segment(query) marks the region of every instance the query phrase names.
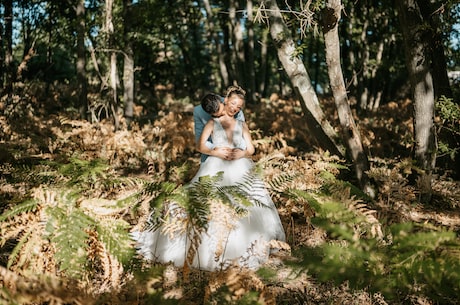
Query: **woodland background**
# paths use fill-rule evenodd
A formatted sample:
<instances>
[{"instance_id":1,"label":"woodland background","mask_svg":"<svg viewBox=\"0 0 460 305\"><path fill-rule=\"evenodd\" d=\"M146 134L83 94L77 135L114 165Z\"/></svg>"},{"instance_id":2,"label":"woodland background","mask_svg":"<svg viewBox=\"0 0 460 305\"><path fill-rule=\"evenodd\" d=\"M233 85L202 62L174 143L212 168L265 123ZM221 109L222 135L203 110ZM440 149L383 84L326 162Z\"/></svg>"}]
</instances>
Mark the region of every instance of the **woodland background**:
<instances>
[{"instance_id":1,"label":"woodland background","mask_svg":"<svg viewBox=\"0 0 460 305\"><path fill-rule=\"evenodd\" d=\"M1 6L0 190L0 304L219 304L455 304L460 294L459 188L460 88L459 5L454 1L343 1L340 21L336 24L340 39L340 64L346 88L347 100L370 168L365 172L376 191L373 197L362 190L354 172L355 159L331 153L308 125L313 119L296 82L281 60L280 47L270 34L273 1L77 1L3 0ZM290 247L272 257L269 263L258 272L231 270L213 273L149 264L136 257L128 232L148 225L149 210L187 192L184 187L199 167L199 154L194 150L193 109L205 92L222 92L231 84L240 84L248 93L244 111L258 149L254 158L273 197L285 227ZM333 1L278 1L279 9L296 49L288 55L304 65L308 74L302 79L338 135L343 128L330 76L325 40L326 10ZM427 54L428 70L435 89L432 121L436 144L436 164L430 171L432 196L427 202L422 199L418 175L426 170L417 163L414 124L417 101L405 41L408 23L400 23L400 3L417 8L423 18L418 26L425 42L416 54ZM205 211L209 185L197 185L198 203L189 198L183 205L191 209L195 203Z\"/></svg>"}]
</instances>

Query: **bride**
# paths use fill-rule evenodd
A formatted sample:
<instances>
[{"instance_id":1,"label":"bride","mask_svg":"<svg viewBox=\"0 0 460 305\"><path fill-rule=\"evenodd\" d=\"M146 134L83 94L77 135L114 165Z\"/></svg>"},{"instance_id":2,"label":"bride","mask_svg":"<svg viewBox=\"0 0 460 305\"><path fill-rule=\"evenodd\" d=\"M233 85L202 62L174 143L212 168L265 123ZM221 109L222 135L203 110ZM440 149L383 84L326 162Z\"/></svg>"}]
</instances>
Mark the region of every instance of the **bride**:
<instances>
[{"instance_id":1,"label":"bride","mask_svg":"<svg viewBox=\"0 0 460 305\"><path fill-rule=\"evenodd\" d=\"M266 262L272 249L273 241L285 241L285 233L275 206L261 179L253 173L254 162L246 157L235 159L230 155L223 158L217 156L219 149L210 149L205 145L210 136L215 147L224 147L239 153L244 146L248 157L255 151L247 124L233 117L244 105L244 90L239 87L230 87L228 91L223 115L212 118L205 126L196 147L200 152L210 156L202 164L188 187L192 188L208 177L217 177L212 188L216 190L227 190L229 200L226 204L218 200L210 200L207 226L202 231L190 232L176 224L187 222L188 216L177 204L171 204L167 212L169 216L161 225L152 231L135 232L131 234L137 242L138 251L146 258L161 263L172 263L177 266L189 265L203 270L214 271L234 266L256 269Z\"/></svg>"}]
</instances>

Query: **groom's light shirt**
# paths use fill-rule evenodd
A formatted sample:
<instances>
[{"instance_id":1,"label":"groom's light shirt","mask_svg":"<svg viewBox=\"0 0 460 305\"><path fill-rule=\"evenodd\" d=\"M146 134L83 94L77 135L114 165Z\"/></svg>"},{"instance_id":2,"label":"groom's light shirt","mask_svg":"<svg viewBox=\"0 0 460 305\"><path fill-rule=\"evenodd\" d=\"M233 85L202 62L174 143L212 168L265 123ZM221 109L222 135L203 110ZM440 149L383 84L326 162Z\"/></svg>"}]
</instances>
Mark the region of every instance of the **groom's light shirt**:
<instances>
[{"instance_id":1,"label":"groom's light shirt","mask_svg":"<svg viewBox=\"0 0 460 305\"><path fill-rule=\"evenodd\" d=\"M203 109L201 105L199 105L194 107L194 121L195 139L196 143L198 143L201 135L206 124L212 117L212 116ZM243 113L244 112L240 110L235 116L236 119L244 122L245 118ZM212 150L214 146L210 137L206 143L207 147ZM203 163L209 155L201 154L201 162ZM241 149L246 150L246 144L243 139L243 141Z\"/></svg>"}]
</instances>

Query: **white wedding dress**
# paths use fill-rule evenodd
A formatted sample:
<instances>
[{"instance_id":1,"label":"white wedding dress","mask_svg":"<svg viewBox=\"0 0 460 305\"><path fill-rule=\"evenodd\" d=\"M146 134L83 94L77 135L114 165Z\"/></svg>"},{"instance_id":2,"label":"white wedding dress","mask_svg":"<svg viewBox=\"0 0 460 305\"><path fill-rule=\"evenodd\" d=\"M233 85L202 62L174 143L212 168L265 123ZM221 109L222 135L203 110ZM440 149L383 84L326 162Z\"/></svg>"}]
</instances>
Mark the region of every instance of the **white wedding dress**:
<instances>
[{"instance_id":1,"label":"white wedding dress","mask_svg":"<svg viewBox=\"0 0 460 305\"><path fill-rule=\"evenodd\" d=\"M210 271L221 270L231 265L256 269L266 262L272 249L270 242L274 240L285 241L285 234L277 211L261 179L252 177L250 188L250 200L257 203L248 207L248 213L242 215L236 215L235 210L219 202L211 204L207 231L201 234L201 242L195 252L191 265L196 268ZM175 216L170 218L157 229L153 231L133 232L132 236L137 243L138 252L147 259L162 263L172 263L177 266L183 266L191 243L183 229L175 228L175 219L187 217L177 206L171 205L168 213ZM210 156L201 165L199 170L192 180L190 186L202 176L213 176L220 172L223 172L219 185L224 186L234 185L242 181L254 165L253 161L247 158L230 161L226 161L216 157ZM225 131L217 118L215 122L212 138L214 144L239 148L243 140L242 135L242 123L238 120L233 135L233 143L229 143Z\"/></svg>"}]
</instances>

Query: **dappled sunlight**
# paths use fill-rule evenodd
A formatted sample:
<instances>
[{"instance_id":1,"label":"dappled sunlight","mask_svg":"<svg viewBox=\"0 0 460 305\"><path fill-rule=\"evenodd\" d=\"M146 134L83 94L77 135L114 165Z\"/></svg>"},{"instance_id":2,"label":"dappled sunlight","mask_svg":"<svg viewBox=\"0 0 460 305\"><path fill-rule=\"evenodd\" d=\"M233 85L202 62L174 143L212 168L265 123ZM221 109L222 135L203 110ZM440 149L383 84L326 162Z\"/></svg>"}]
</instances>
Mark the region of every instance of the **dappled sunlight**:
<instances>
[{"instance_id":1,"label":"dappled sunlight","mask_svg":"<svg viewBox=\"0 0 460 305\"><path fill-rule=\"evenodd\" d=\"M273 304L280 300L294 302L312 300L316 303L335 301L369 304L386 304L382 294L355 290L345 284L335 285L318 281L307 270L297 271L290 265L299 261L296 251L303 248L314 248L337 242L327 230L315 223L319 207L329 208L329 222L341 221L333 211L339 203L351 213L359 216L360 222L354 224L352 240L366 238L379 240L382 244L389 243L385 226L408 221L433 225L456 231L460 229L460 215L455 210L460 204L458 183L447 179L434 181L435 201L432 206L417 205L417 194L410 182L410 154L412 130L410 101L394 102L381 106L378 112L363 119L356 118L367 150L370 156L371 169L369 174L378 186L377 200L367 200L356 191L346 161L321 150L310 136L298 101L278 98L247 105L245 111L256 149L253 159L259 166L281 218L289 247L274 253L260 272L229 270L215 274L189 269L188 281L183 281L182 268L142 265L150 274L144 278L123 265L118 259L110 254L95 230L88 230L91 263L100 266L79 279L78 289L84 292L80 298L90 304L106 293L111 294L105 298L133 300L143 297L164 297L198 304L197 300L217 300L224 296L236 301L251 292L258 292L253 300ZM169 183L184 185L194 176L199 166L199 153L195 150L193 129L192 104L188 101L172 101L149 122L134 121L129 130L125 128L115 132L112 121L104 120L94 124L76 119L70 112L41 117L37 115L16 116L13 122L0 115L1 134L0 153L0 187L3 212L29 197L31 189L49 195L48 185L73 185L79 187L80 199L70 202L72 206L95 219L101 224L129 224L131 231L147 224L149 212L148 196L137 209L125 204L147 184ZM59 299L61 303L68 301L74 290L66 288L64 280L56 279L59 284L47 287L40 279L27 277L25 252L19 252L17 261L10 262L13 268L9 270L2 267L3 285L10 288L17 280L14 293L34 301L39 292L27 290L30 284L45 289L43 300ZM13 235L27 229L27 224L40 225L40 216L49 208L63 203L36 194L40 204L39 210L31 210L7 222L3 220L2 229L11 237L3 246L0 258L3 266L8 263L7 251L11 250ZM57 273L53 254L55 250L48 244L43 244L41 259L31 258L51 280ZM334 116L334 110L329 100L324 100L325 111ZM29 231L38 245L41 236ZM15 224L15 231L8 231Z\"/></svg>"}]
</instances>

